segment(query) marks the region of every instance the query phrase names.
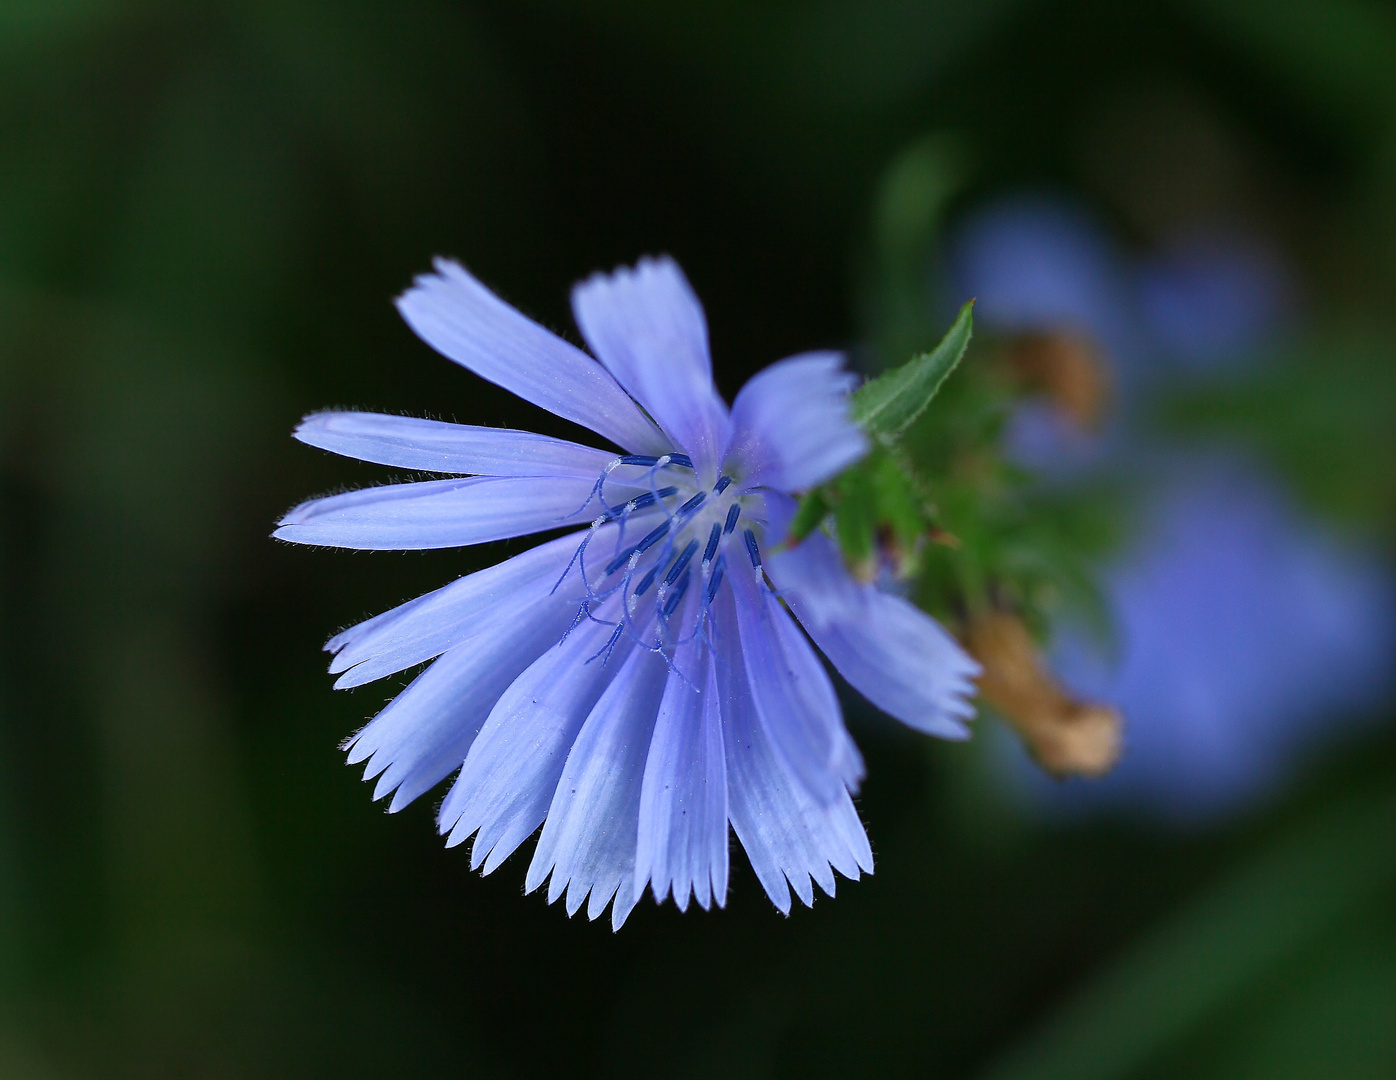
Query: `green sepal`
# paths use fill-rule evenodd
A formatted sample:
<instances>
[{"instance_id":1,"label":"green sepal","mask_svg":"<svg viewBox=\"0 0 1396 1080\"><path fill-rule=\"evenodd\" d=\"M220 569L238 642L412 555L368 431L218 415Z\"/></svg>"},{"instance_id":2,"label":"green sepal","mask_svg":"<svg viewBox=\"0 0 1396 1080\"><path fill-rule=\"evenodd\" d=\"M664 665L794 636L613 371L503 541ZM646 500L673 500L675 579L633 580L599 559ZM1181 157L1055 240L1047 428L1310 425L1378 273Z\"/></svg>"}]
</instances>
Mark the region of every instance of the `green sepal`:
<instances>
[{"instance_id":1,"label":"green sepal","mask_svg":"<svg viewBox=\"0 0 1396 1080\"><path fill-rule=\"evenodd\" d=\"M953 325L935 348L866 383L852 397L852 416L870 435L893 441L921 414L959 363L972 336L972 312L974 301L970 300L962 307Z\"/></svg>"},{"instance_id":2,"label":"green sepal","mask_svg":"<svg viewBox=\"0 0 1396 1080\"><path fill-rule=\"evenodd\" d=\"M861 466L855 466L836 480L837 498L833 512L838 543L846 563L857 578L869 579L876 569L875 549L878 512L875 492L862 473Z\"/></svg>"},{"instance_id":3,"label":"green sepal","mask_svg":"<svg viewBox=\"0 0 1396 1080\"><path fill-rule=\"evenodd\" d=\"M924 501L919 495L912 477L909 464L893 453L882 450L871 455L867 462L866 477L874 496L878 526L889 533L902 551L908 552L914 548L929 526L924 509Z\"/></svg>"},{"instance_id":4,"label":"green sepal","mask_svg":"<svg viewBox=\"0 0 1396 1080\"><path fill-rule=\"evenodd\" d=\"M815 489L802 497L788 531L788 545L794 546L800 543L820 526L832 508L822 489Z\"/></svg>"}]
</instances>

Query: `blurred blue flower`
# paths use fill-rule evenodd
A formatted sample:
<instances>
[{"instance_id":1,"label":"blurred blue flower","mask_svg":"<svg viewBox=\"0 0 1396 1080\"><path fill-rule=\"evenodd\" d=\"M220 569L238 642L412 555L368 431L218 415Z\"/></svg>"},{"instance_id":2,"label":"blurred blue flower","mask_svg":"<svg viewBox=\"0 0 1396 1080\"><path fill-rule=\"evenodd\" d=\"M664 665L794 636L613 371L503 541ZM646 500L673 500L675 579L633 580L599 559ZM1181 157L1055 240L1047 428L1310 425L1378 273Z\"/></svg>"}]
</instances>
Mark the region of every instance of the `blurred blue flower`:
<instances>
[{"instance_id":1,"label":"blurred blue flower","mask_svg":"<svg viewBox=\"0 0 1396 1080\"><path fill-rule=\"evenodd\" d=\"M1029 196L990 206L965 221L951 249L952 270L961 293L977 295L980 326L1001 332L1083 332L1100 345L1116 389L1116 418L1096 435L1073 427L1046 404L1024 406L1009 430L1016 457L1060 479L1085 468L1121 471L1150 493L1137 539L1109 570L1104 583L1118 638L1109 654L1084 634L1058 633L1049 659L1063 682L1082 695L1120 707L1126 718L1125 756L1104 780L1053 783L1015 752L1023 782L1042 799L1066 808L1111 803L1146 805L1169 817L1200 818L1237 806L1275 785L1301 749L1383 703L1391 694L1390 658L1396 650L1396 589L1386 565L1303 518L1264 469L1237 452L1196 453L1149 437L1136 420L1140 405L1172 380L1229 374L1277 329L1292 291L1280 260L1259 243L1222 232L1194 233L1156 258L1131 266L1080 207Z\"/></svg>"},{"instance_id":2,"label":"blurred blue flower","mask_svg":"<svg viewBox=\"0 0 1396 1080\"><path fill-rule=\"evenodd\" d=\"M676 263L661 258L583 282L572 292L573 315L599 363L504 304L457 264L441 261L397 301L401 314L424 341L475 373L614 442L622 454L528 433L364 413L323 413L307 417L295 434L304 443L376 463L449 474L450 478L370 488L307 502L287 514L274 535L295 542L375 550L456 547L579 525L585 526L346 630L326 644L341 689L434 661L345 747L395 812L458 769L437 821L450 846L474 836L471 863L489 873L542 824L525 887L531 892L549 879L549 903L566 893L569 915L590 895L588 916L595 919L612 899L612 925L619 927L649 884L657 901L726 902L729 820L772 902L788 913L791 887L808 906L814 881L832 896L835 870L852 879L873 868L869 844L851 800L864 771L827 675L789 611L849 682L877 705L920 731L963 738L976 666L940 626L905 601L852 580L829 538L817 534L790 551L777 548L795 505L790 493L830 478L866 453L867 439L848 417L849 380L836 353L805 353L770 366L746 384L729 410L713 386L705 314Z\"/></svg>"},{"instance_id":3,"label":"blurred blue flower","mask_svg":"<svg viewBox=\"0 0 1396 1080\"><path fill-rule=\"evenodd\" d=\"M1115 772L1095 783L1071 782L1062 790L1070 802L1142 802L1171 817L1196 819L1224 811L1275 788L1290 764L1317 736L1331 736L1367 716L1391 691L1390 660L1396 649L1396 587L1378 562L1298 515L1281 490L1262 472L1230 457L1177 458L1147 511L1139 543L1106 573L1106 588L1118 637L1118 656L1108 658L1084 633L1059 634L1050 659L1066 685L1086 698L1114 703L1126 712L1126 752Z\"/></svg>"},{"instance_id":4,"label":"blurred blue flower","mask_svg":"<svg viewBox=\"0 0 1396 1080\"><path fill-rule=\"evenodd\" d=\"M1036 332L1045 328L1089 332L1113 354L1128 350L1132 332L1126 267L1107 236L1084 209L1041 196L1024 196L996 204L975 214L963 224L952 244L952 269L958 294L976 295L976 319L1000 332Z\"/></svg>"},{"instance_id":5,"label":"blurred blue flower","mask_svg":"<svg viewBox=\"0 0 1396 1080\"><path fill-rule=\"evenodd\" d=\"M1254 239L1234 233L1196 231L1173 242L1167 249L1140 267L1138 274L1139 304L1143 325L1157 344L1161 360L1184 372L1208 374L1235 369L1253 358L1257 348L1284 326L1286 313L1293 307L1293 290L1280 258Z\"/></svg>"},{"instance_id":6,"label":"blurred blue flower","mask_svg":"<svg viewBox=\"0 0 1396 1080\"><path fill-rule=\"evenodd\" d=\"M968 218L952 239L949 254L953 294L977 296L976 318L979 329L1000 334L1060 333L1088 338L1110 359L1113 406L1101 431L1087 433L1047 402L1025 401L1014 413L1005 436L1008 454L1026 464L1064 475L1097 466L1115 451L1147 368L1140 356L1143 335L1131 296L1131 273L1103 230L1083 208L1041 196L1022 196L989 206Z\"/></svg>"}]
</instances>

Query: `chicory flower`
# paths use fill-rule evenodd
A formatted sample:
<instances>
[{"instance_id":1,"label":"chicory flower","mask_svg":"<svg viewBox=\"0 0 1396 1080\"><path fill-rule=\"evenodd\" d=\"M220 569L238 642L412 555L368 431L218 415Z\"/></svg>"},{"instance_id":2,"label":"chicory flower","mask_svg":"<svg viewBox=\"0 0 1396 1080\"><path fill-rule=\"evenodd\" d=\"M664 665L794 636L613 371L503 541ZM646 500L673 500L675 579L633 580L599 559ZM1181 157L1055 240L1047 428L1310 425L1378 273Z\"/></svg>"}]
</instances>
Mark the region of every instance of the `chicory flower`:
<instances>
[{"instance_id":1,"label":"chicory flower","mask_svg":"<svg viewBox=\"0 0 1396 1080\"><path fill-rule=\"evenodd\" d=\"M714 388L704 311L675 262L649 259L575 287L572 311L595 360L503 303L460 266L442 259L397 301L402 316L424 341L469 370L615 443L620 453L524 432L356 412L312 414L295 431L301 442L373 463L446 474L442 479L369 488L306 502L285 515L274 536L298 543L378 550L458 547L577 526L576 530L352 627L328 641L337 688L355 687L430 661L409 686L345 746L395 812L458 770L437 821L450 846L474 837L470 864L490 872L542 826L525 885L576 912L586 898L592 920L612 901L612 924L618 928L649 886L657 902L726 903L730 822L773 904L788 914L791 888L808 906L814 881L833 896L835 870L852 879L873 869L869 843L851 800L863 774L862 760L844 725L834 687L808 639L874 704L920 731L964 738L977 666L939 625L906 601L850 578L832 540L819 532L793 547L780 547L798 492L836 475L867 452L867 437L848 417L849 376L836 352L805 353L776 363L749 380L729 409Z\"/></svg>"}]
</instances>

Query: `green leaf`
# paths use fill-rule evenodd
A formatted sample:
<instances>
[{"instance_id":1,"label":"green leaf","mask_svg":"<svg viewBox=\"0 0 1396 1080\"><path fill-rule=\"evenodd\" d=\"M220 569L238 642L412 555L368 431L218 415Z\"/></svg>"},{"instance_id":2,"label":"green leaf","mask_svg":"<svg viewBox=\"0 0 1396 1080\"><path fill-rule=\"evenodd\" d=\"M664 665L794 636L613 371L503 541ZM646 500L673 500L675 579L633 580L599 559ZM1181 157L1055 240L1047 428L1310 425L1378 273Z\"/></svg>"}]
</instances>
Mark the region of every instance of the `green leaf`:
<instances>
[{"instance_id":1,"label":"green leaf","mask_svg":"<svg viewBox=\"0 0 1396 1080\"><path fill-rule=\"evenodd\" d=\"M862 477L845 474L839 485L839 498L834 508L834 518L839 545L846 563L855 576L866 581L875 570L875 537L877 522L877 509L874 493L868 484L861 482Z\"/></svg>"},{"instance_id":2,"label":"green leaf","mask_svg":"<svg viewBox=\"0 0 1396 1080\"><path fill-rule=\"evenodd\" d=\"M791 546L797 545L821 525L831 508L829 502L821 489L815 489L802 498L788 532L787 543Z\"/></svg>"},{"instance_id":3,"label":"green leaf","mask_svg":"<svg viewBox=\"0 0 1396 1080\"><path fill-rule=\"evenodd\" d=\"M875 502L878 527L885 526L900 544L909 549L926 529L928 523L923 519L922 508L906 463L884 450L871 456L866 468L867 482Z\"/></svg>"},{"instance_id":4,"label":"green leaf","mask_svg":"<svg viewBox=\"0 0 1396 1080\"><path fill-rule=\"evenodd\" d=\"M853 418L870 434L894 440L922 413L963 356L972 335L973 299L962 307L956 321L933 351L923 354L863 385L853 396Z\"/></svg>"}]
</instances>

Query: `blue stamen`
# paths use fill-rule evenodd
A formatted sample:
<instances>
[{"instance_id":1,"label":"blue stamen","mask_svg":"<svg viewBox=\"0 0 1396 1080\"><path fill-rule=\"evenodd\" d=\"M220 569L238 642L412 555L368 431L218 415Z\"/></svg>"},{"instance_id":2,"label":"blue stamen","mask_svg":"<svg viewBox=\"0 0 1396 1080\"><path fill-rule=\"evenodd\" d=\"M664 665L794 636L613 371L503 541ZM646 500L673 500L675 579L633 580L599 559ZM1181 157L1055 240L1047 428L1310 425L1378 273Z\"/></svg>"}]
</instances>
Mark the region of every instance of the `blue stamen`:
<instances>
[{"instance_id":1,"label":"blue stamen","mask_svg":"<svg viewBox=\"0 0 1396 1080\"><path fill-rule=\"evenodd\" d=\"M616 556L607 566L604 572L608 575L615 572L627 563L632 556L646 551L665 536L669 531L671 523L667 520L658 526L634 546Z\"/></svg>"},{"instance_id":2,"label":"blue stamen","mask_svg":"<svg viewBox=\"0 0 1396 1080\"><path fill-rule=\"evenodd\" d=\"M668 619L673 613L682 599L687 589L691 579L691 573L685 572L674 591L668 596L664 604L662 612L664 618Z\"/></svg>"},{"instance_id":3,"label":"blue stamen","mask_svg":"<svg viewBox=\"0 0 1396 1080\"><path fill-rule=\"evenodd\" d=\"M617 624L603 648L584 662L588 664L601 657L604 665L608 660L624 629L624 622Z\"/></svg>"},{"instance_id":4,"label":"blue stamen","mask_svg":"<svg viewBox=\"0 0 1396 1080\"><path fill-rule=\"evenodd\" d=\"M627 455L619 458L619 464L626 465L652 467L656 465L659 459L655 456L639 455Z\"/></svg>"},{"instance_id":5,"label":"blue stamen","mask_svg":"<svg viewBox=\"0 0 1396 1080\"><path fill-rule=\"evenodd\" d=\"M666 585L672 585L682 572L683 573L691 560L698 547L698 541L692 540L686 546L673 563L664 580Z\"/></svg>"},{"instance_id":6,"label":"blue stamen","mask_svg":"<svg viewBox=\"0 0 1396 1080\"><path fill-rule=\"evenodd\" d=\"M578 610L571 623L561 637L559 643L565 641L576 628L579 625L586 619L590 617L589 605L589 601L583 601Z\"/></svg>"},{"instance_id":7,"label":"blue stamen","mask_svg":"<svg viewBox=\"0 0 1396 1080\"><path fill-rule=\"evenodd\" d=\"M722 475L717 482L714 489L714 495L721 495L732 482L732 478L726 475Z\"/></svg>"},{"instance_id":8,"label":"blue stamen","mask_svg":"<svg viewBox=\"0 0 1396 1080\"><path fill-rule=\"evenodd\" d=\"M588 506L594 501L599 501L603 512L608 517L614 513L614 509L606 504L603 492L606 478L610 467L598 478L584 503L574 511L559 518L559 522L575 517L585 511Z\"/></svg>"},{"instance_id":9,"label":"blue stamen","mask_svg":"<svg viewBox=\"0 0 1396 1080\"><path fill-rule=\"evenodd\" d=\"M719 544L721 535L721 526L716 523L713 523L702 561L706 563L711 562Z\"/></svg>"},{"instance_id":10,"label":"blue stamen","mask_svg":"<svg viewBox=\"0 0 1396 1080\"><path fill-rule=\"evenodd\" d=\"M670 486L651 492L645 492L638 496L622 507L611 509L608 514L609 519L614 520L626 513L631 513L647 507L659 500L677 494L678 488Z\"/></svg>"},{"instance_id":11,"label":"blue stamen","mask_svg":"<svg viewBox=\"0 0 1396 1080\"><path fill-rule=\"evenodd\" d=\"M711 605L716 592L721 583L723 577L725 565L725 558L718 560L707 586L706 593L706 601L708 605Z\"/></svg>"},{"instance_id":12,"label":"blue stamen","mask_svg":"<svg viewBox=\"0 0 1396 1080\"><path fill-rule=\"evenodd\" d=\"M724 528L724 534L729 534L734 530L740 514L741 508L739 504L733 504L730 508L728 512Z\"/></svg>"},{"instance_id":13,"label":"blue stamen","mask_svg":"<svg viewBox=\"0 0 1396 1080\"><path fill-rule=\"evenodd\" d=\"M759 570L762 567L761 558L756 539L752 530L748 529L744 531L744 539L753 567Z\"/></svg>"},{"instance_id":14,"label":"blue stamen","mask_svg":"<svg viewBox=\"0 0 1396 1080\"><path fill-rule=\"evenodd\" d=\"M665 536L669 530L670 522L665 522L658 526L654 529L641 540L635 547L636 553L642 553L646 551Z\"/></svg>"},{"instance_id":15,"label":"blue stamen","mask_svg":"<svg viewBox=\"0 0 1396 1080\"><path fill-rule=\"evenodd\" d=\"M681 506L676 513L678 517L683 517L695 511L706 499L706 492L699 492L689 499Z\"/></svg>"},{"instance_id":16,"label":"blue stamen","mask_svg":"<svg viewBox=\"0 0 1396 1080\"><path fill-rule=\"evenodd\" d=\"M663 565L656 563L644 576L634 591L634 596L639 597L644 595L652 585Z\"/></svg>"},{"instance_id":17,"label":"blue stamen","mask_svg":"<svg viewBox=\"0 0 1396 1080\"><path fill-rule=\"evenodd\" d=\"M550 591L550 595L555 593L580 559L582 563L582 575L585 583L585 550L591 538L599 527L607 520L603 517L593 521L587 534L582 540L578 548L574 553L567 566Z\"/></svg>"},{"instance_id":18,"label":"blue stamen","mask_svg":"<svg viewBox=\"0 0 1396 1080\"><path fill-rule=\"evenodd\" d=\"M669 457L669 463L692 469L693 465L691 460L687 455L677 454L672 454L667 456Z\"/></svg>"}]
</instances>

